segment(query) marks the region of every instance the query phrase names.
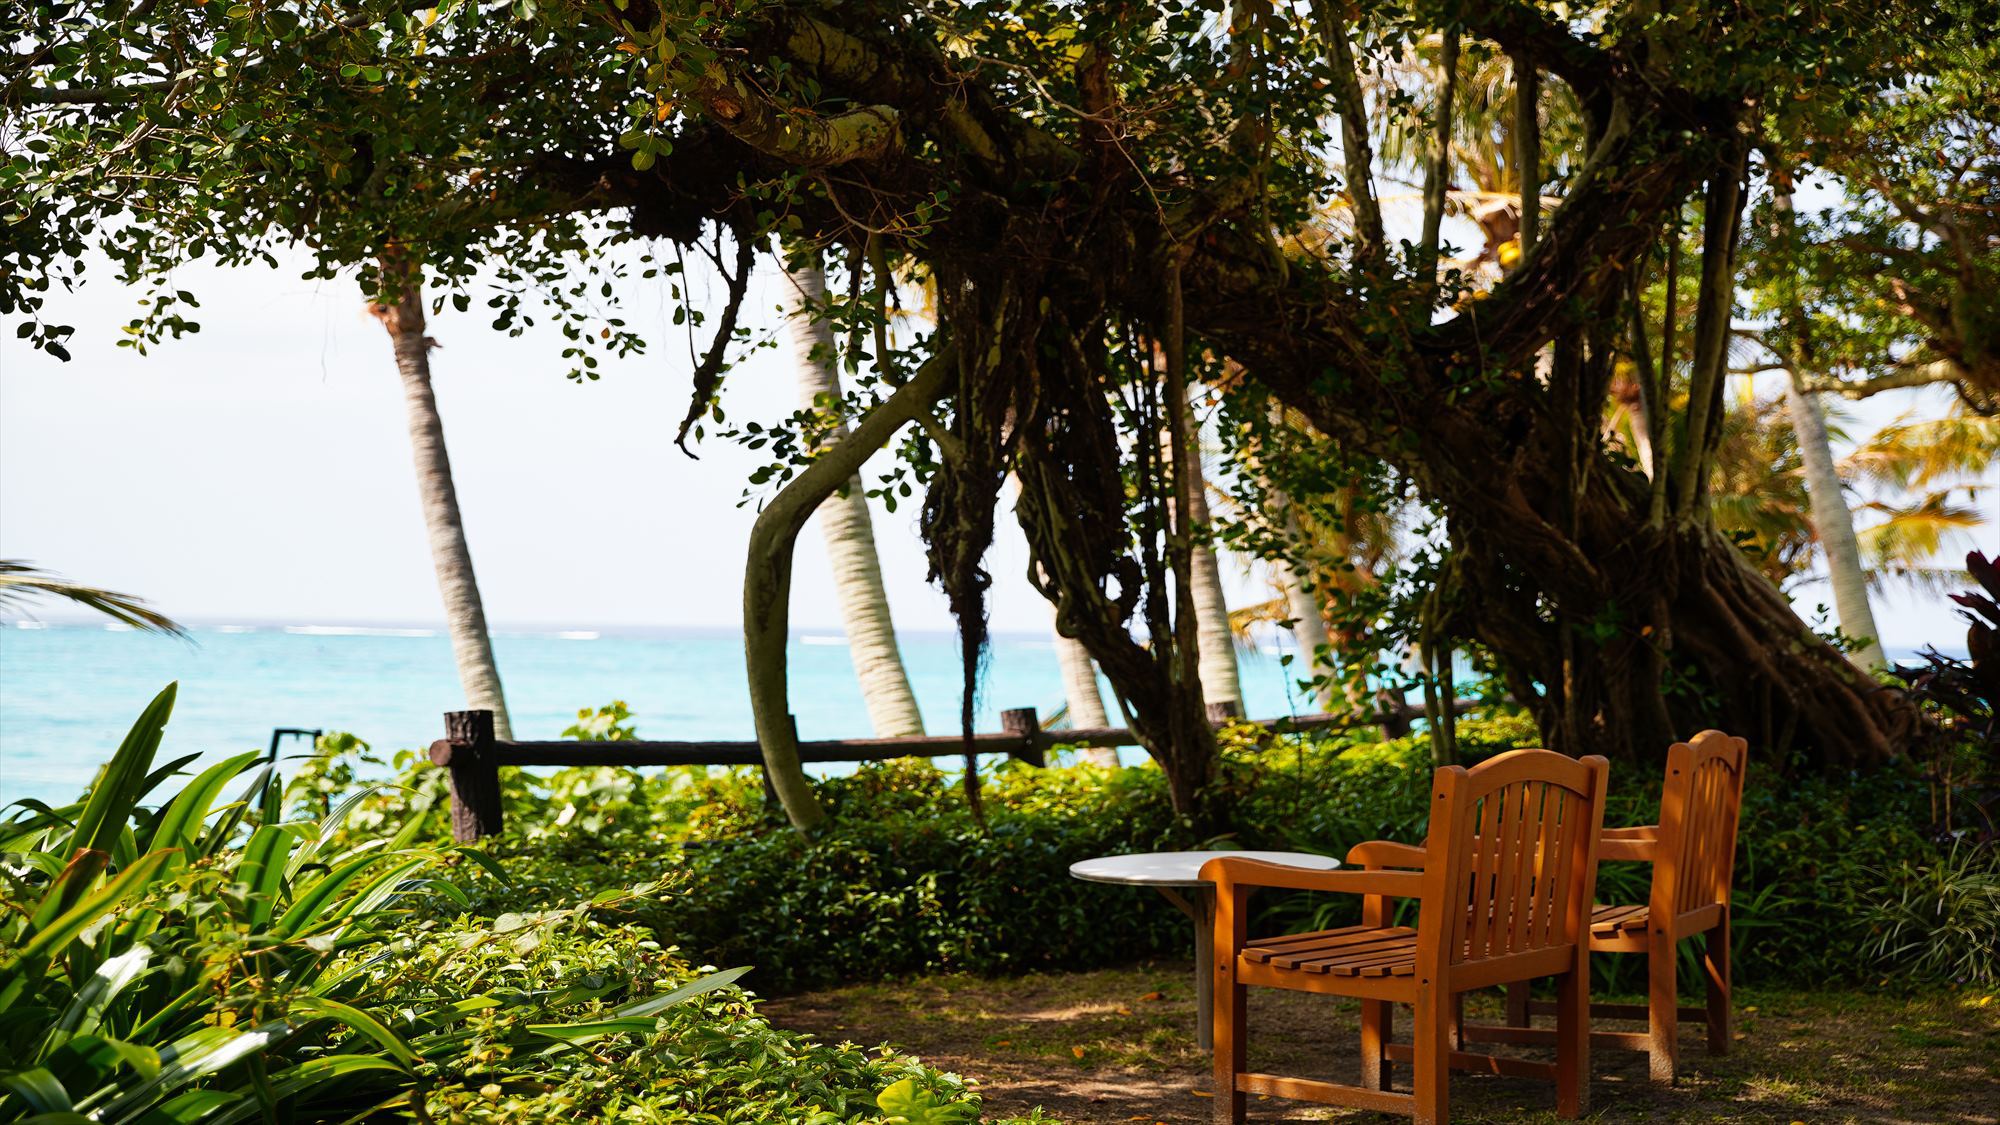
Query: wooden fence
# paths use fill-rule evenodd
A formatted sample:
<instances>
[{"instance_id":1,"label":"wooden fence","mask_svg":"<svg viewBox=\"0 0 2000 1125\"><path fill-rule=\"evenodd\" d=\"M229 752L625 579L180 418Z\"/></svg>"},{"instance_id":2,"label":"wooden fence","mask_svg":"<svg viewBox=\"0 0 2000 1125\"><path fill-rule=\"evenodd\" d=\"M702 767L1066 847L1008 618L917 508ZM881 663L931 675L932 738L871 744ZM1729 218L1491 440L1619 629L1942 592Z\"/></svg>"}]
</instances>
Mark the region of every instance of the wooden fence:
<instances>
[{"instance_id":1,"label":"wooden fence","mask_svg":"<svg viewBox=\"0 0 2000 1125\"><path fill-rule=\"evenodd\" d=\"M446 712L446 736L429 746L430 761L449 770L453 835L460 843L499 833L502 826L499 768L527 766L762 766L762 753L758 741L501 741L495 738L492 711ZM1043 730L1034 707L1001 712L1003 731L974 735L973 754L1002 754L1041 768L1051 747L1110 748L1139 745L1127 727ZM799 756L804 763L863 762L909 757L951 757L965 753L964 738L954 735L798 742ZM1424 710L1389 698L1369 717L1320 713L1255 722L1270 734L1378 725L1391 734L1404 734ZM1210 719L1218 729L1240 722L1234 703L1210 705ZM1473 702L1463 699L1456 707L1466 710Z\"/></svg>"}]
</instances>

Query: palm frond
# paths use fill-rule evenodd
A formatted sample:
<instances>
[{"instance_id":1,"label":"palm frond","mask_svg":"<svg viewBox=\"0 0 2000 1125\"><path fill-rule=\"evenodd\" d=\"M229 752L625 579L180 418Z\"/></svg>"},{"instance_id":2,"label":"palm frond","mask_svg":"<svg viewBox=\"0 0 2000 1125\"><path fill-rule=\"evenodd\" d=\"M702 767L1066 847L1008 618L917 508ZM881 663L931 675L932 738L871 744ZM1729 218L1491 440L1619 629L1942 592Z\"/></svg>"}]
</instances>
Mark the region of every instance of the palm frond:
<instances>
[{"instance_id":1,"label":"palm frond","mask_svg":"<svg viewBox=\"0 0 2000 1125\"><path fill-rule=\"evenodd\" d=\"M1909 507L1897 507L1876 503L1865 505L1869 509L1887 512L1888 518L1877 524L1857 531L1863 548L1877 567L1905 569L1918 567L1942 553L1954 537L1976 530L1984 525L1983 515L1976 507L1951 503L1950 492L1931 493Z\"/></svg>"},{"instance_id":2,"label":"palm frond","mask_svg":"<svg viewBox=\"0 0 2000 1125\"><path fill-rule=\"evenodd\" d=\"M1959 403L1945 417L1913 420L1901 419L1885 427L1846 460L1854 473L1862 478L1899 488L1919 488L1985 472L2000 454L2000 419L1973 414Z\"/></svg>"},{"instance_id":3,"label":"palm frond","mask_svg":"<svg viewBox=\"0 0 2000 1125\"><path fill-rule=\"evenodd\" d=\"M136 596L75 583L34 567L23 561L0 559L0 608L13 608L30 601L49 598L67 600L99 612L133 628L185 638L187 630L172 619L149 607L144 600Z\"/></svg>"}]
</instances>

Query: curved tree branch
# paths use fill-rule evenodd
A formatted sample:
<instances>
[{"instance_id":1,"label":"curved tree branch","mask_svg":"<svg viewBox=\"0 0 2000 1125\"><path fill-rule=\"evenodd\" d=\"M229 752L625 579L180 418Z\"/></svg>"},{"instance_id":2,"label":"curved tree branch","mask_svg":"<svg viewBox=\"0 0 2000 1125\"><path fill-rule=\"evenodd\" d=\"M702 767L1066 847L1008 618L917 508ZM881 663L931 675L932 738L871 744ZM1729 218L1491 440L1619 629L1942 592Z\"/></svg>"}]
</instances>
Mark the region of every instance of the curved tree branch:
<instances>
[{"instance_id":1,"label":"curved tree branch","mask_svg":"<svg viewBox=\"0 0 2000 1125\"><path fill-rule=\"evenodd\" d=\"M849 435L819 456L773 497L756 519L750 534L744 582L744 622L746 662L755 727L769 778L792 825L808 833L825 818L800 764L797 734L789 707L786 646L789 634L789 599L793 552L798 535L819 505L849 482L871 455L883 448L898 430L927 410L946 392L957 369L954 349L947 344L917 370L910 380L856 424Z\"/></svg>"}]
</instances>

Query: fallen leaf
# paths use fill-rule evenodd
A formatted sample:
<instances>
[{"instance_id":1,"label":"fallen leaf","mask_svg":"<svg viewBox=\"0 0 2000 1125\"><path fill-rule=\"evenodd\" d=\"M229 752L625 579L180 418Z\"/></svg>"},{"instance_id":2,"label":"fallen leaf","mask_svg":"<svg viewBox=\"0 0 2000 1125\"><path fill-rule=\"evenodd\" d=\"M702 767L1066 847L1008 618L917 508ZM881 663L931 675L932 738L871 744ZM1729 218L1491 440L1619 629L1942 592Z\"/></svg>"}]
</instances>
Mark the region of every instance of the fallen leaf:
<instances>
[{"instance_id":1,"label":"fallen leaf","mask_svg":"<svg viewBox=\"0 0 2000 1125\"><path fill-rule=\"evenodd\" d=\"M1120 1007L1116 1009L1117 1014L1128 1016L1132 1014L1130 1007Z\"/></svg>"},{"instance_id":2,"label":"fallen leaf","mask_svg":"<svg viewBox=\"0 0 2000 1125\"><path fill-rule=\"evenodd\" d=\"M1212 1098L1215 1094L1204 1090L1196 1089L1190 1091L1194 1096L1206 1098Z\"/></svg>"},{"instance_id":3,"label":"fallen leaf","mask_svg":"<svg viewBox=\"0 0 2000 1125\"><path fill-rule=\"evenodd\" d=\"M1142 1002L1157 1002L1163 1000L1163 994L1158 991L1151 991L1138 998Z\"/></svg>"},{"instance_id":4,"label":"fallen leaf","mask_svg":"<svg viewBox=\"0 0 2000 1125\"><path fill-rule=\"evenodd\" d=\"M998 1047L1006 1047L1011 1046L1011 1040L998 1040L993 1043L993 1046Z\"/></svg>"},{"instance_id":5,"label":"fallen leaf","mask_svg":"<svg viewBox=\"0 0 2000 1125\"><path fill-rule=\"evenodd\" d=\"M1072 1046L1072 1053L1075 1058L1081 1059L1085 1056L1086 1048L1082 1046Z\"/></svg>"}]
</instances>

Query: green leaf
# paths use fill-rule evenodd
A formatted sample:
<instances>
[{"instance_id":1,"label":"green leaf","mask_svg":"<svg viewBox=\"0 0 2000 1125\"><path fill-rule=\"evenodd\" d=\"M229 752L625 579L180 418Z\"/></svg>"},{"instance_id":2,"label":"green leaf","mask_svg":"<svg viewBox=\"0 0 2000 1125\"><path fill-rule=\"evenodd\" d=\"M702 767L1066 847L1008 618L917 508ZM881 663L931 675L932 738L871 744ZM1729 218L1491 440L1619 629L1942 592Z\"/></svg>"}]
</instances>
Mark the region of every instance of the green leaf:
<instances>
[{"instance_id":1,"label":"green leaf","mask_svg":"<svg viewBox=\"0 0 2000 1125\"><path fill-rule=\"evenodd\" d=\"M94 784L67 847L55 850L73 852L81 848L111 853L135 805L173 709L178 683L171 683L158 694L135 721L122 744Z\"/></svg>"},{"instance_id":2,"label":"green leaf","mask_svg":"<svg viewBox=\"0 0 2000 1125\"><path fill-rule=\"evenodd\" d=\"M286 825L264 824L254 832L245 848L235 878L248 888L247 916L241 918L255 928L260 928L269 922L275 911L278 896L282 888L286 858L299 837L293 827Z\"/></svg>"},{"instance_id":3,"label":"green leaf","mask_svg":"<svg viewBox=\"0 0 2000 1125\"><path fill-rule=\"evenodd\" d=\"M684 1001L729 985L751 970L751 966L739 966L705 976L660 996L624 1005L614 1010L614 1016L620 1018L654 1015Z\"/></svg>"},{"instance_id":4,"label":"green leaf","mask_svg":"<svg viewBox=\"0 0 2000 1125\"><path fill-rule=\"evenodd\" d=\"M96 920L112 910L123 900L148 885L153 874L172 853L156 852L144 857L45 927L37 931L0 975L0 1012L8 1009L25 988L28 978L40 975L37 966L60 952Z\"/></svg>"},{"instance_id":5,"label":"green leaf","mask_svg":"<svg viewBox=\"0 0 2000 1125\"><path fill-rule=\"evenodd\" d=\"M332 1019L344 1024L377 1044L383 1051L404 1063L414 1065L418 1057L406 1042L372 1016L352 1006L323 997L306 996L295 999L290 1007L293 1013Z\"/></svg>"},{"instance_id":6,"label":"green leaf","mask_svg":"<svg viewBox=\"0 0 2000 1125\"><path fill-rule=\"evenodd\" d=\"M291 905L273 928L273 935L282 938L308 932L319 921L334 922L340 920L337 913L321 919L321 914L340 894L364 875L368 869L387 857L380 854L366 854L351 860L339 868L316 880L302 894L298 894Z\"/></svg>"},{"instance_id":7,"label":"green leaf","mask_svg":"<svg viewBox=\"0 0 2000 1125\"><path fill-rule=\"evenodd\" d=\"M401 884L409 875L433 862L435 857L423 855L399 865L380 875L337 913L341 919L359 919L375 912L402 890Z\"/></svg>"},{"instance_id":8,"label":"green leaf","mask_svg":"<svg viewBox=\"0 0 2000 1125\"><path fill-rule=\"evenodd\" d=\"M160 1051L161 1069L154 1077L119 1096L94 1114L100 1120L117 1121L186 1085L266 1048L277 1038L291 1029L284 1021L273 1021L245 1031L216 1027L206 1027L181 1038Z\"/></svg>"},{"instance_id":9,"label":"green leaf","mask_svg":"<svg viewBox=\"0 0 2000 1125\"><path fill-rule=\"evenodd\" d=\"M46 1068L37 1067L29 1069L0 1074L0 1083L13 1092L38 1113L61 1113L74 1111L70 1095Z\"/></svg>"},{"instance_id":10,"label":"green leaf","mask_svg":"<svg viewBox=\"0 0 2000 1125\"><path fill-rule=\"evenodd\" d=\"M374 1071L403 1072L394 1063L375 1055L337 1055L311 1060L272 1074L269 1081L271 1099L279 1101L295 1097L314 1088L355 1073ZM204 1120L204 1125L229 1125L261 1116L264 1112L264 1101L254 1093L240 1095L232 1107Z\"/></svg>"},{"instance_id":11,"label":"green leaf","mask_svg":"<svg viewBox=\"0 0 2000 1125\"><path fill-rule=\"evenodd\" d=\"M149 851L164 848L181 848L183 852L180 862L194 855L196 836L212 811L212 807L226 785L262 756L252 751L216 764L203 771L178 794L160 815L147 838L146 847Z\"/></svg>"},{"instance_id":12,"label":"green leaf","mask_svg":"<svg viewBox=\"0 0 2000 1125\"><path fill-rule=\"evenodd\" d=\"M362 802L380 790L380 786L368 786L348 795L330 809L318 823L316 831L293 855L287 866L287 878L295 877L302 868L316 858L324 843Z\"/></svg>"},{"instance_id":13,"label":"green leaf","mask_svg":"<svg viewBox=\"0 0 2000 1125\"><path fill-rule=\"evenodd\" d=\"M567 1042L582 1042L615 1034L633 1033L644 1034L652 1032L657 1025L657 1018L647 1016L563 1024L528 1024L525 1029L530 1033Z\"/></svg>"},{"instance_id":14,"label":"green leaf","mask_svg":"<svg viewBox=\"0 0 2000 1125\"><path fill-rule=\"evenodd\" d=\"M79 989L54 1022L42 1047L40 1058L45 1060L54 1049L70 1038L95 1032L100 1025L105 1009L120 992L143 974L152 954L150 949L142 945L105 961Z\"/></svg>"},{"instance_id":15,"label":"green leaf","mask_svg":"<svg viewBox=\"0 0 2000 1125\"><path fill-rule=\"evenodd\" d=\"M877 1096L877 1104L892 1125L963 1125L977 1120L977 1110L967 1101L940 1103L935 1094L918 1086L913 1078L904 1078L890 1085Z\"/></svg>"}]
</instances>

